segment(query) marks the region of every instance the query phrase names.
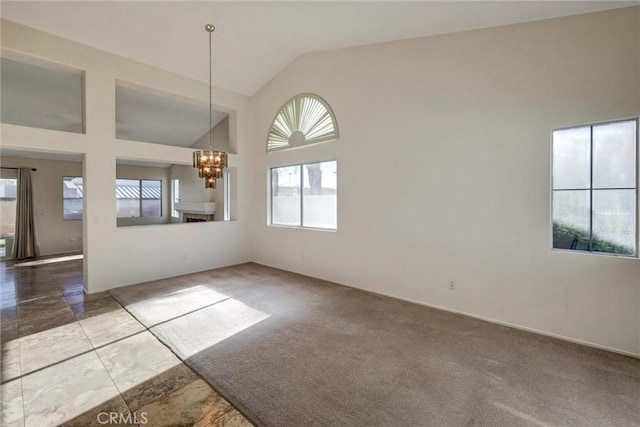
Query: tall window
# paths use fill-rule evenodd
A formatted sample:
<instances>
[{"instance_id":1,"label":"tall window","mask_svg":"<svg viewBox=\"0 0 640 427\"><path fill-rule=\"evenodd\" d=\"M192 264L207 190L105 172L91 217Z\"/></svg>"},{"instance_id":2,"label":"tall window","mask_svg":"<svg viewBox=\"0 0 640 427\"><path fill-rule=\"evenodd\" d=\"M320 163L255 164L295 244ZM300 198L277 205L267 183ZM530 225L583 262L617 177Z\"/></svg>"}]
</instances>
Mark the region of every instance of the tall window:
<instances>
[{"instance_id":1,"label":"tall window","mask_svg":"<svg viewBox=\"0 0 640 427\"><path fill-rule=\"evenodd\" d=\"M274 168L271 169L271 224L299 227L333 229L337 229L337 161L326 161L328 162L313 163Z\"/></svg>"},{"instance_id":2,"label":"tall window","mask_svg":"<svg viewBox=\"0 0 640 427\"><path fill-rule=\"evenodd\" d=\"M11 249L11 243L13 239L15 231L16 206L17 202L17 179L9 178L0 178L0 257L4 257L10 255Z\"/></svg>"},{"instance_id":3,"label":"tall window","mask_svg":"<svg viewBox=\"0 0 640 427\"><path fill-rule=\"evenodd\" d=\"M116 205L118 218L145 217L161 217L161 180L144 180L116 179Z\"/></svg>"},{"instance_id":4,"label":"tall window","mask_svg":"<svg viewBox=\"0 0 640 427\"><path fill-rule=\"evenodd\" d=\"M63 178L63 220L81 220L83 217L83 177L71 177L67 176Z\"/></svg>"},{"instance_id":5,"label":"tall window","mask_svg":"<svg viewBox=\"0 0 640 427\"><path fill-rule=\"evenodd\" d=\"M637 255L637 231L637 145L638 123L636 119L557 130L553 132L553 175L552 179L553 207L553 248L627 255Z\"/></svg>"},{"instance_id":6,"label":"tall window","mask_svg":"<svg viewBox=\"0 0 640 427\"><path fill-rule=\"evenodd\" d=\"M171 203L172 217L177 218L179 218L179 213L176 209L176 204L179 203L179 179L172 179L172 196Z\"/></svg>"},{"instance_id":7,"label":"tall window","mask_svg":"<svg viewBox=\"0 0 640 427\"><path fill-rule=\"evenodd\" d=\"M231 194L230 187L231 189L230 174L229 171L223 172L224 197L223 195L223 221L231 221Z\"/></svg>"}]
</instances>

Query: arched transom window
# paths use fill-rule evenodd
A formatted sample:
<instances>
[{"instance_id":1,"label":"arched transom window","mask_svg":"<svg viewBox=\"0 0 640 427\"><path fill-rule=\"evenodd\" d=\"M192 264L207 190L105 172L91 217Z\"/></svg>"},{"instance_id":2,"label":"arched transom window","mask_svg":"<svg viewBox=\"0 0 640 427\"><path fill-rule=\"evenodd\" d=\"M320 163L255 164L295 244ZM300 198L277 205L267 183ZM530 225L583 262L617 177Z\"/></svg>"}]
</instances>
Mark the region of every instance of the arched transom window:
<instances>
[{"instance_id":1,"label":"arched transom window","mask_svg":"<svg viewBox=\"0 0 640 427\"><path fill-rule=\"evenodd\" d=\"M274 151L298 147L338 139L338 129L334 114L326 101L317 95L307 93L295 96L285 103L273 120L269 133L267 145L267 151Z\"/></svg>"}]
</instances>

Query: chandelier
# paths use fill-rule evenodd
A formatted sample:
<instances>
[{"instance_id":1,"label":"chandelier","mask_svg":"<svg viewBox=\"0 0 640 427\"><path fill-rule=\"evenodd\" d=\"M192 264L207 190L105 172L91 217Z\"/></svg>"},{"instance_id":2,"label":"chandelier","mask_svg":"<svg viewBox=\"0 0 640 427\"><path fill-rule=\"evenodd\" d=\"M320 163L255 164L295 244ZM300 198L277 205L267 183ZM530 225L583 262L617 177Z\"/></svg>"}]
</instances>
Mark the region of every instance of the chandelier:
<instances>
[{"instance_id":1,"label":"chandelier","mask_svg":"<svg viewBox=\"0 0 640 427\"><path fill-rule=\"evenodd\" d=\"M215 29L215 25L207 24L204 29L209 33L209 134L210 150L198 150L193 153L193 167L198 169L198 176L205 179L205 188L216 188L216 179L222 179L223 171L228 165L226 152L218 151L214 151L213 146L212 111L212 46L212 33Z\"/></svg>"}]
</instances>

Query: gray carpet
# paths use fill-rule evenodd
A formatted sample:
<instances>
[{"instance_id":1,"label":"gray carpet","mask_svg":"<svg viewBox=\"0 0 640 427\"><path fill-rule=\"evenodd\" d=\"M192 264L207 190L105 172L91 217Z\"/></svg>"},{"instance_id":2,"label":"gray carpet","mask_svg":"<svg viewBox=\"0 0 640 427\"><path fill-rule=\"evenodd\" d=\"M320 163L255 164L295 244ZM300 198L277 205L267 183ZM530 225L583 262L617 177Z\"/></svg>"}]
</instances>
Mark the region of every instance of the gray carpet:
<instances>
[{"instance_id":1,"label":"gray carpet","mask_svg":"<svg viewBox=\"0 0 640 427\"><path fill-rule=\"evenodd\" d=\"M118 289L111 292L127 309L257 425L278 426L322 425L345 426L507 426L534 425L627 426L640 425L640 360L425 307L254 264L241 265Z\"/></svg>"}]
</instances>

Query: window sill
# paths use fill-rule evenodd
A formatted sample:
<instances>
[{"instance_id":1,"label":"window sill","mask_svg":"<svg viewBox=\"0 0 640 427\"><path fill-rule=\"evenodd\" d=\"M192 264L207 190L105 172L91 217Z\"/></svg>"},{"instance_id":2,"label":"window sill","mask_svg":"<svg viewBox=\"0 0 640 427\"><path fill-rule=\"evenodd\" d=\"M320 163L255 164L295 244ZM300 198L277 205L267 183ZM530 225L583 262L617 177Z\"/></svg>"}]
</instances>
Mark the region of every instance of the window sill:
<instances>
[{"instance_id":1,"label":"window sill","mask_svg":"<svg viewBox=\"0 0 640 427\"><path fill-rule=\"evenodd\" d=\"M313 231L328 232L333 233L337 232L337 227L336 229L322 228L309 227L297 226L293 226L274 224L267 224L267 227L280 228L287 229L306 230Z\"/></svg>"},{"instance_id":2,"label":"window sill","mask_svg":"<svg viewBox=\"0 0 640 427\"><path fill-rule=\"evenodd\" d=\"M551 248L551 252L571 254L588 255L602 256L603 257L623 259L637 260L639 259L638 254L629 255L625 254L617 254L611 253L590 251L578 250L565 249Z\"/></svg>"}]
</instances>

